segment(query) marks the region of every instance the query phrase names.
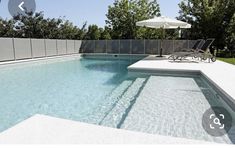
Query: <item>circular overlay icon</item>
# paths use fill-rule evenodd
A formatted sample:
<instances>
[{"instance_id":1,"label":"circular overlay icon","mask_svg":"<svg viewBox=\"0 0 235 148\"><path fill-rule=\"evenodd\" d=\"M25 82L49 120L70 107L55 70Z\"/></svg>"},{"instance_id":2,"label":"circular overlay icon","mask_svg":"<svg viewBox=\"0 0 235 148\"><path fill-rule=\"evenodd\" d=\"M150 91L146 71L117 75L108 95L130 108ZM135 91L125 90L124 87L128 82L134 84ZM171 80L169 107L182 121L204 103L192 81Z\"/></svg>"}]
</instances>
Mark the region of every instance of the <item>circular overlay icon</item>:
<instances>
[{"instance_id":1,"label":"circular overlay icon","mask_svg":"<svg viewBox=\"0 0 235 148\"><path fill-rule=\"evenodd\" d=\"M35 12L36 8L36 5L35 0L9 0L8 5L8 9L10 13L14 18L18 16L26 16Z\"/></svg>"},{"instance_id":2,"label":"circular overlay icon","mask_svg":"<svg viewBox=\"0 0 235 148\"><path fill-rule=\"evenodd\" d=\"M203 116L202 125L205 131L210 135L215 137L219 137L224 135L228 133L232 126L232 118L230 114L225 108L221 107L213 107L209 109L203 114Z\"/></svg>"}]
</instances>

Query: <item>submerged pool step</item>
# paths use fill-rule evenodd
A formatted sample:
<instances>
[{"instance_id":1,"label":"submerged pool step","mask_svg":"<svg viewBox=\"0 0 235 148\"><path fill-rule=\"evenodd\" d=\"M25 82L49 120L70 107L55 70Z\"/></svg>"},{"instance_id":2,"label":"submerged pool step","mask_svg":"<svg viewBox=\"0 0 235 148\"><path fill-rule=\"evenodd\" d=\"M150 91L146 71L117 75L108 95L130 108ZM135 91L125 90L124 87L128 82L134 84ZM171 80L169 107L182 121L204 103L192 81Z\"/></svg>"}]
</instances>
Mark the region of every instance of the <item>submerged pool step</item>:
<instances>
[{"instance_id":1,"label":"submerged pool step","mask_svg":"<svg viewBox=\"0 0 235 148\"><path fill-rule=\"evenodd\" d=\"M147 79L148 78L137 78L133 83L123 95L119 101L117 102L115 106L109 113L102 121L100 124L100 125L117 128L119 127L119 124L121 124L123 119L124 119L127 113L128 113L128 109L132 106L133 101L134 101L141 90L141 89L144 85Z\"/></svg>"},{"instance_id":2,"label":"submerged pool step","mask_svg":"<svg viewBox=\"0 0 235 148\"><path fill-rule=\"evenodd\" d=\"M104 102L96 108L94 112L92 112L92 114L87 117L90 119L85 119L90 123L99 124L107 115L113 108L115 105L126 91L131 85L133 82L133 80L125 80L119 85L106 97L105 102Z\"/></svg>"}]
</instances>

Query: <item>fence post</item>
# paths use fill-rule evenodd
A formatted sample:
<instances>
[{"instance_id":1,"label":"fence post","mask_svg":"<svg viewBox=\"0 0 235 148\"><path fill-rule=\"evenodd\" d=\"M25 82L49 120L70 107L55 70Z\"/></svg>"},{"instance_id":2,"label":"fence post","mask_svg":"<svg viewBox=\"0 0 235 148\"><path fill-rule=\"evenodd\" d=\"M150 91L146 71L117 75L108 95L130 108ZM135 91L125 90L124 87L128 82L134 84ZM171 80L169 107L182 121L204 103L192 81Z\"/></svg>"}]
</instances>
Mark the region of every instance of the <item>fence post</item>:
<instances>
[{"instance_id":1,"label":"fence post","mask_svg":"<svg viewBox=\"0 0 235 148\"><path fill-rule=\"evenodd\" d=\"M47 50L46 47L47 49L46 44L46 39L44 37L44 43L45 53L45 57L47 57Z\"/></svg>"},{"instance_id":2,"label":"fence post","mask_svg":"<svg viewBox=\"0 0 235 148\"><path fill-rule=\"evenodd\" d=\"M162 41L158 39L157 41L158 45L157 54L159 55L160 54L160 50L162 42Z\"/></svg>"},{"instance_id":3,"label":"fence post","mask_svg":"<svg viewBox=\"0 0 235 148\"><path fill-rule=\"evenodd\" d=\"M59 53L58 50L58 42L56 38L56 53L57 57Z\"/></svg>"},{"instance_id":4,"label":"fence post","mask_svg":"<svg viewBox=\"0 0 235 148\"><path fill-rule=\"evenodd\" d=\"M14 38L12 38L13 51L14 59L16 62L16 56L15 45Z\"/></svg>"},{"instance_id":5,"label":"fence post","mask_svg":"<svg viewBox=\"0 0 235 148\"><path fill-rule=\"evenodd\" d=\"M132 54L132 39L130 39L130 49L129 54Z\"/></svg>"},{"instance_id":6,"label":"fence post","mask_svg":"<svg viewBox=\"0 0 235 148\"><path fill-rule=\"evenodd\" d=\"M189 45L189 40L187 40L188 50L190 48Z\"/></svg>"},{"instance_id":7,"label":"fence post","mask_svg":"<svg viewBox=\"0 0 235 148\"><path fill-rule=\"evenodd\" d=\"M66 55L68 55L68 40L66 38Z\"/></svg>"},{"instance_id":8,"label":"fence post","mask_svg":"<svg viewBox=\"0 0 235 148\"><path fill-rule=\"evenodd\" d=\"M144 54L146 54L146 48L145 50L146 46L146 40L144 38Z\"/></svg>"},{"instance_id":9,"label":"fence post","mask_svg":"<svg viewBox=\"0 0 235 148\"><path fill-rule=\"evenodd\" d=\"M76 46L75 43L76 45L76 40L74 40L74 46L73 55L75 53L76 49L75 50Z\"/></svg>"},{"instance_id":10,"label":"fence post","mask_svg":"<svg viewBox=\"0 0 235 148\"><path fill-rule=\"evenodd\" d=\"M120 39L118 40L119 42L119 54L122 54L120 52L121 48L120 43Z\"/></svg>"},{"instance_id":11,"label":"fence post","mask_svg":"<svg viewBox=\"0 0 235 148\"><path fill-rule=\"evenodd\" d=\"M106 54L108 54L107 49L107 40L106 38L105 42Z\"/></svg>"},{"instance_id":12,"label":"fence post","mask_svg":"<svg viewBox=\"0 0 235 148\"><path fill-rule=\"evenodd\" d=\"M31 59L35 58L33 56L33 50L32 43L32 39L30 37L30 42L31 54Z\"/></svg>"},{"instance_id":13,"label":"fence post","mask_svg":"<svg viewBox=\"0 0 235 148\"><path fill-rule=\"evenodd\" d=\"M85 52L84 48L82 48L81 52L84 53ZM81 49L83 41L84 40L81 40L81 47L80 47ZM79 48L79 51L81 50Z\"/></svg>"},{"instance_id":14,"label":"fence post","mask_svg":"<svg viewBox=\"0 0 235 148\"><path fill-rule=\"evenodd\" d=\"M94 41L94 53L96 53L96 40L92 40Z\"/></svg>"}]
</instances>

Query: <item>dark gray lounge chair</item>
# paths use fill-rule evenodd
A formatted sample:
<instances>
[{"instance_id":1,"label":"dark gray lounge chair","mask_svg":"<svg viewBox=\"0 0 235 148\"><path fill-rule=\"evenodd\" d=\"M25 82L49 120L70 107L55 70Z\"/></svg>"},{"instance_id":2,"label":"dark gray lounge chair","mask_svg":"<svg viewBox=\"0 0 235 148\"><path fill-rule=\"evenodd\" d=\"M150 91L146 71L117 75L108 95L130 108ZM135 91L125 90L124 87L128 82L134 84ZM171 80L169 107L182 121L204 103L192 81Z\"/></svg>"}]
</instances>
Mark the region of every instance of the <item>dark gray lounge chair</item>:
<instances>
[{"instance_id":1,"label":"dark gray lounge chair","mask_svg":"<svg viewBox=\"0 0 235 148\"><path fill-rule=\"evenodd\" d=\"M214 41L214 39L207 39L200 49L196 50L192 52L180 52L176 55L175 55L173 59L174 61L177 60L182 60L188 57L198 58L202 60L207 60L208 58L210 63L210 59L213 63L214 62L216 61L216 56L214 52L213 55L210 51L210 47Z\"/></svg>"},{"instance_id":2,"label":"dark gray lounge chair","mask_svg":"<svg viewBox=\"0 0 235 148\"><path fill-rule=\"evenodd\" d=\"M200 46L204 41L205 40L199 39L198 39L195 44L194 44L192 48L186 49L182 49L181 51L172 53L168 58L169 59L175 60L179 58L183 55L194 52L197 52Z\"/></svg>"},{"instance_id":3,"label":"dark gray lounge chair","mask_svg":"<svg viewBox=\"0 0 235 148\"><path fill-rule=\"evenodd\" d=\"M209 62L211 61L214 62L216 61L216 51L213 52L215 53L211 53L210 48L210 47L214 41L216 39L207 39L206 41L198 52L190 54L190 55L187 56L191 57L200 58L202 60L207 60L208 58Z\"/></svg>"}]
</instances>

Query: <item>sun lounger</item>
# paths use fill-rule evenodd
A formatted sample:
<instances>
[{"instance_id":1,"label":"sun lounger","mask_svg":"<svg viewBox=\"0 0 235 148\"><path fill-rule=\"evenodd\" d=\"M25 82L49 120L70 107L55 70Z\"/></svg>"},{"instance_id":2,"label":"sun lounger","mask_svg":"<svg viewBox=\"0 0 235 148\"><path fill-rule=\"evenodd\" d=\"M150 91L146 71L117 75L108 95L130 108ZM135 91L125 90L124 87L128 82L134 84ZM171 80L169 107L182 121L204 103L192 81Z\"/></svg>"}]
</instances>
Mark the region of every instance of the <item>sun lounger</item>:
<instances>
[{"instance_id":1,"label":"sun lounger","mask_svg":"<svg viewBox=\"0 0 235 148\"><path fill-rule=\"evenodd\" d=\"M181 52L175 53L173 60L175 61L176 60L182 60L188 57L198 58L202 60L207 60L208 58L210 63L210 61L214 62L216 61L216 57L215 53L211 53L210 51L210 47L214 41L214 39L207 39L200 49L195 50L190 52Z\"/></svg>"},{"instance_id":2,"label":"sun lounger","mask_svg":"<svg viewBox=\"0 0 235 148\"><path fill-rule=\"evenodd\" d=\"M189 53L196 52L197 52L197 51L202 43L203 42L205 41L201 39L198 39L195 44L194 44L192 48L186 49L181 49L181 51L172 53L169 57L168 59L176 60L177 59L181 57L183 56L181 55L185 55Z\"/></svg>"}]
</instances>

